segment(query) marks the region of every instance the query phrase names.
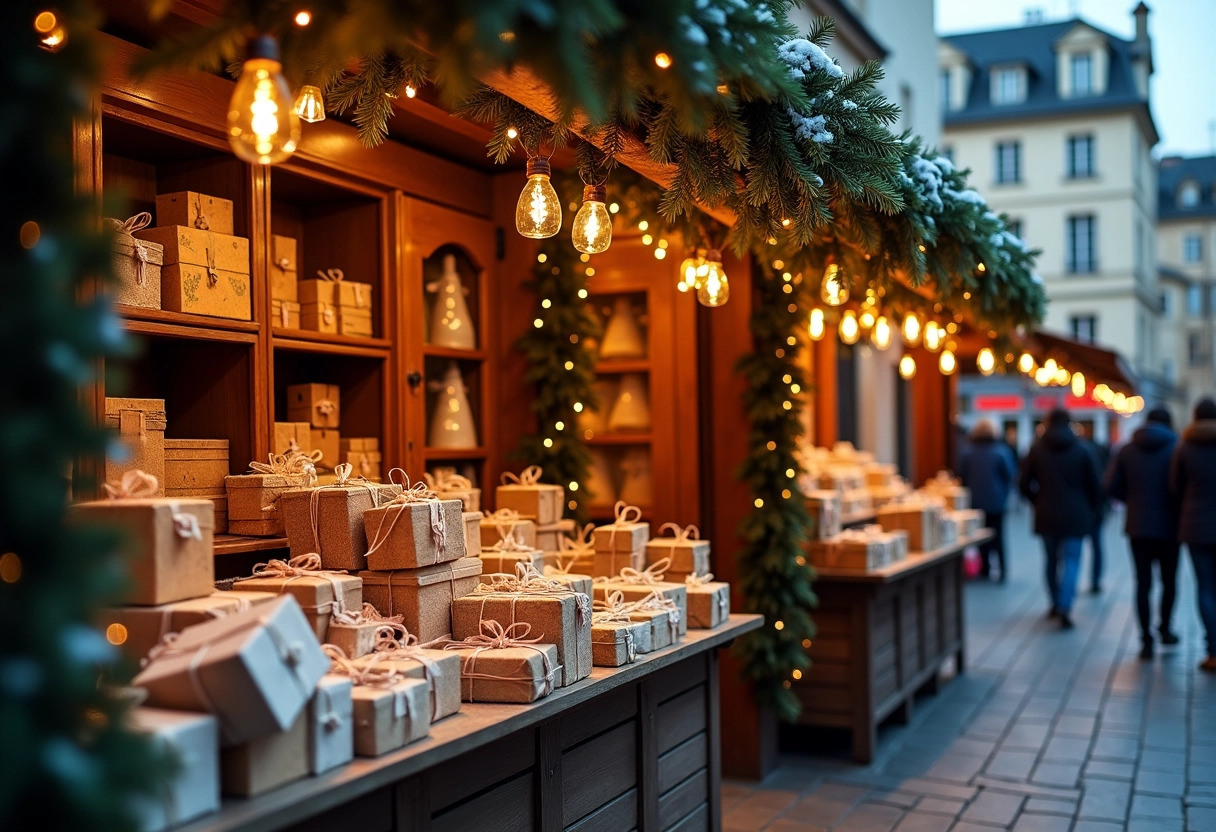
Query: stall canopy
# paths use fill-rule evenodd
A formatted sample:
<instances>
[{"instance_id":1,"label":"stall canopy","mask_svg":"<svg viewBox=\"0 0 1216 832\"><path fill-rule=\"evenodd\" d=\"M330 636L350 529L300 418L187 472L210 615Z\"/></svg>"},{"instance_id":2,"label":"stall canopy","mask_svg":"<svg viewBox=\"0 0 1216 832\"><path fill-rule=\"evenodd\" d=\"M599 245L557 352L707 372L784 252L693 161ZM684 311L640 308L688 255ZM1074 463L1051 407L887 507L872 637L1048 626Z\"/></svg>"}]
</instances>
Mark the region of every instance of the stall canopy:
<instances>
[{"instance_id":1,"label":"stall canopy","mask_svg":"<svg viewBox=\"0 0 1216 832\"><path fill-rule=\"evenodd\" d=\"M1050 358L1073 373L1081 372L1091 384L1105 384L1113 391L1130 397L1136 395L1135 375L1125 359L1117 352L1060 335L1050 333L1037 329L1027 341L1027 349L1040 366Z\"/></svg>"}]
</instances>

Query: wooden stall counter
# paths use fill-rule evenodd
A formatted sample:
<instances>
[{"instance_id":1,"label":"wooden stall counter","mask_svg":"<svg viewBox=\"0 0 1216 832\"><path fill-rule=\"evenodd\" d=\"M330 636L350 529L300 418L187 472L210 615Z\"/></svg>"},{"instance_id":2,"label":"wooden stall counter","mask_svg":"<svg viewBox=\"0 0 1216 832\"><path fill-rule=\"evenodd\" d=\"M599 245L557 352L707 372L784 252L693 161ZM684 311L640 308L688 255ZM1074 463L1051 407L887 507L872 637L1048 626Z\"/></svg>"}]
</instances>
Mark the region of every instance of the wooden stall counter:
<instances>
[{"instance_id":1,"label":"wooden stall counter","mask_svg":"<svg viewBox=\"0 0 1216 832\"><path fill-rule=\"evenodd\" d=\"M512 830L680 830L713 830L721 827L718 649L763 623L759 615L735 615L716 630L690 630L679 645L644 656L621 668L595 668L589 678L530 705L463 704L459 713L433 724L429 737L379 758L358 758L349 765L248 800L225 800L220 812L179 828L179 832L344 832L353 828L365 832L508 832Z\"/></svg>"}]
</instances>

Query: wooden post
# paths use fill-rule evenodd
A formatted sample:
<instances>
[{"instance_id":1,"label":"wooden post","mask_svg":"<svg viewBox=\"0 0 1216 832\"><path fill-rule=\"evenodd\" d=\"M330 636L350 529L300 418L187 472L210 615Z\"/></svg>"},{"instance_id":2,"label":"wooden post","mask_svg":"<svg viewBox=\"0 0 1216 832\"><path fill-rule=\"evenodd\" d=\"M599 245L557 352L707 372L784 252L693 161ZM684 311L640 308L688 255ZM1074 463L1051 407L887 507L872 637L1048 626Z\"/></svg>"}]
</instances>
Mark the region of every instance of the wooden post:
<instances>
[{"instance_id":1,"label":"wooden post","mask_svg":"<svg viewBox=\"0 0 1216 832\"><path fill-rule=\"evenodd\" d=\"M811 404L814 414L814 432L810 438L817 447L832 447L838 438L837 373L838 343L830 329L828 335L821 341L812 343L809 348L810 358L810 380L813 391Z\"/></svg>"},{"instance_id":2,"label":"wooden post","mask_svg":"<svg viewBox=\"0 0 1216 832\"><path fill-rule=\"evenodd\" d=\"M911 384L911 404L912 436L916 437L911 449L913 484L921 483L935 475L937 471L950 467L952 459L956 381L954 376L943 376L938 368L938 355L919 348L913 354L917 364L917 373Z\"/></svg>"}]
</instances>

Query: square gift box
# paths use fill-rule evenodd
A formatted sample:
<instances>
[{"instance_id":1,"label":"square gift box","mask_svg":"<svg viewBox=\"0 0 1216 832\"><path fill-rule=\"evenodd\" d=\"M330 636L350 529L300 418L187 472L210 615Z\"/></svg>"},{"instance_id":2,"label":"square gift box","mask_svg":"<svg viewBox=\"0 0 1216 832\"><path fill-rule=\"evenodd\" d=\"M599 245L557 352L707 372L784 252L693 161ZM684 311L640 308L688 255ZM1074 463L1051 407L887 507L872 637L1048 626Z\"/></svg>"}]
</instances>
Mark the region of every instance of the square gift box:
<instances>
[{"instance_id":1,"label":"square gift box","mask_svg":"<svg viewBox=\"0 0 1216 832\"><path fill-rule=\"evenodd\" d=\"M631 603L629 613L631 620L645 623L650 627L651 651L644 651L639 647L639 652L651 652L669 647L679 640L679 612L671 602L666 602L656 595L652 595L645 601Z\"/></svg>"},{"instance_id":2,"label":"square gift box","mask_svg":"<svg viewBox=\"0 0 1216 832\"><path fill-rule=\"evenodd\" d=\"M367 564L370 569L380 571L420 568L467 557L461 501L418 497L411 491L381 505L367 509L362 516L367 546Z\"/></svg>"},{"instance_id":3,"label":"square gift box","mask_svg":"<svg viewBox=\"0 0 1216 832\"><path fill-rule=\"evenodd\" d=\"M479 512L481 508L481 489L475 486L468 478L456 473L455 469L449 466L440 466L427 473L426 480L428 487L442 499L458 499L462 501L465 513Z\"/></svg>"},{"instance_id":4,"label":"square gift box","mask_svg":"<svg viewBox=\"0 0 1216 832\"><path fill-rule=\"evenodd\" d=\"M939 547L939 525L943 509L937 504L905 502L887 505L877 511L876 516L877 523L885 530L905 530L908 535L908 547L915 552L931 551Z\"/></svg>"},{"instance_id":5,"label":"square gift box","mask_svg":"<svg viewBox=\"0 0 1216 832\"><path fill-rule=\"evenodd\" d=\"M687 602L687 617L688 627L695 629L712 629L726 622L730 613L730 588L728 583L712 581L712 573L701 576L690 576L686 578Z\"/></svg>"},{"instance_id":6,"label":"square gift box","mask_svg":"<svg viewBox=\"0 0 1216 832\"><path fill-rule=\"evenodd\" d=\"M833 537L841 531L841 519L842 509L840 492L832 490L813 490L805 494L808 510L815 522L813 534L815 539L824 540Z\"/></svg>"},{"instance_id":7,"label":"square gift box","mask_svg":"<svg viewBox=\"0 0 1216 832\"><path fill-rule=\"evenodd\" d=\"M296 719L288 730L264 735L221 749L221 786L224 794L247 797L259 795L308 776L310 772L309 747L309 716L306 708Z\"/></svg>"},{"instance_id":8,"label":"square gift box","mask_svg":"<svg viewBox=\"0 0 1216 832\"><path fill-rule=\"evenodd\" d=\"M678 613L678 635L686 634L688 625L687 616L687 586L683 583L656 581L652 582L638 583L611 580L595 584L595 596L597 600L606 600L611 593L620 592L625 602L647 602L653 594L673 604Z\"/></svg>"},{"instance_id":9,"label":"square gift box","mask_svg":"<svg viewBox=\"0 0 1216 832\"><path fill-rule=\"evenodd\" d=\"M279 496L287 490L312 485L316 475L312 460L302 455L271 455L268 463L252 462L249 467L254 473L228 476L224 479L228 498L229 533L238 534L272 536L284 534L283 518L278 504Z\"/></svg>"},{"instance_id":10,"label":"square gift box","mask_svg":"<svg viewBox=\"0 0 1216 832\"><path fill-rule=\"evenodd\" d=\"M328 674L321 679L307 710L307 749L309 772L315 776L350 762L353 758L353 713L352 680L344 676Z\"/></svg>"},{"instance_id":11,"label":"square gift box","mask_svg":"<svg viewBox=\"0 0 1216 832\"><path fill-rule=\"evenodd\" d=\"M500 509L494 513L484 516L480 522L480 542L483 550L488 549L508 537L514 537L517 542L529 548L536 548L536 524L530 519L523 517L511 509Z\"/></svg>"},{"instance_id":12,"label":"square gift box","mask_svg":"<svg viewBox=\"0 0 1216 832\"><path fill-rule=\"evenodd\" d=\"M464 701L527 704L548 695L554 690L562 675L556 645L533 641L519 631L526 629L520 625L505 628L493 622L483 622L483 633L465 642L453 642L446 647L461 657L461 697Z\"/></svg>"},{"instance_id":13,"label":"square gift box","mask_svg":"<svg viewBox=\"0 0 1216 832\"><path fill-rule=\"evenodd\" d=\"M363 668L370 665L381 666L408 678L425 680L429 688L432 723L457 713L461 705L460 657L458 653L440 649L429 649L413 645L379 654L373 654L355 663Z\"/></svg>"},{"instance_id":14,"label":"square gift box","mask_svg":"<svg viewBox=\"0 0 1216 832\"><path fill-rule=\"evenodd\" d=\"M300 325L302 329L330 334L337 334L339 330L338 306L328 303L318 303L302 302L300 306Z\"/></svg>"},{"instance_id":15,"label":"square gift box","mask_svg":"<svg viewBox=\"0 0 1216 832\"><path fill-rule=\"evenodd\" d=\"M357 756L375 757L403 747L409 743L425 737L429 732L431 706L429 700L429 684L422 679L400 678L387 687L356 685L352 692L354 728L354 749Z\"/></svg>"},{"instance_id":16,"label":"square gift box","mask_svg":"<svg viewBox=\"0 0 1216 832\"><path fill-rule=\"evenodd\" d=\"M576 530L576 525L574 519L564 519L554 523L536 527L536 548L540 549L545 552L555 552L560 551L564 539L568 539Z\"/></svg>"},{"instance_id":17,"label":"square gift box","mask_svg":"<svg viewBox=\"0 0 1216 832\"><path fill-rule=\"evenodd\" d=\"M551 525L560 521L565 508L565 489L559 485L541 483L542 469L538 466L530 466L518 475L508 472L503 472L500 485L496 489L496 509L510 509L522 516L532 519L539 526Z\"/></svg>"},{"instance_id":18,"label":"square gift box","mask_svg":"<svg viewBox=\"0 0 1216 832\"><path fill-rule=\"evenodd\" d=\"M217 811L220 807L219 728L215 717L208 714L137 706L127 714L128 726L133 732L151 736L153 745L168 751L176 766L158 796L141 795L134 797L138 828L143 832L159 832Z\"/></svg>"},{"instance_id":19,"label":"square gift box","mask_svg":"<svg viewBox=\"0 0 1216 832\"><path fill-rule=\"evenodd\" d=\"M699 539L699 531L696 526L681 527L674 523L665 523L659 528L660 536L652 539L645 546L646 564L651 565L667 560L665 573L678 581L691 574L702 574L710 570L710 545L709 541ZM661 536L665 530L671 530L674 534L669 537Z\"/></svg>"},{"instance_id":20,"label":"square gift box","mask_svg":"<svg viewBox=\"0 0 1216 832\"><path fill-rule=\"evenodd\" d=\"M173 226L185 226L193 228L212 231L222 235L230 235L234 234L233 201L219 197L188 191L157 194L155 199L156 211L156 222L158 227Z\"/></svg>"},{"instance_id":21,"label":"square gift box","mask_svg":"<svg viewBox=\"0 0 1216 832\"><path fill-rule=\"evenodd\" d=\"M330 384L309 383L287 386L287 408L289 420L295 422L309 422L313 428L338 428L340 424L340 389L338 385Z\"/></svg>"},{"instance_id":22,"label":"square gift box","mask_svg":"<svg viewBox=\"0 0 1216 832\"><path fill-rule=\"evenodd\" d=\"M311 450L310 424L306 422L275 422L273 452L277 455L284 455L295 453L308 454Z\"/></svg>"},{"instance_id":23,"label":"square gift box","mask_svg":"<svg viewBox=\"0 0 1216 832\"><path fill-rule=\"evenodd\" d=\"M452 633L451 608L454 599L473 591L478 584L482 570L482 561L476 557L466 557L421 568L389 571L363 571L359 573L364 582L363 591L365 600L371 603L380 614L387 616L402 615L406 629L424 644Z\"/></svg>"},{"instance_id":24,"label":"square gift box","mask_svg":"<svg viewBox=\"0 0 1216 832\"><path fill-rule=\"evenodd\" d=\"M613 523L595 527L593 534L593 545L596 553L635 553L641 555L650 539L650 528L649 523L641 521L641 510L635 506L629 506L621 500L614 507L615 518Z\"/></svg>"},{"instance_id":25,"label":"square gift box","mask_svg":"<svg viewBox=\"0 0 1216 832\"><path fill-rule=\"evenodd\" d=\"M342 471L349 475L349 470L344 468L339 473L339 484L284 491L280 496L279 504L292 557L314 552L320 555L322 567L330 569L357 570L367 568L367 538L364 527L364 512L392 499L401 489L395 485L379 485L342 479Z\"/></svg>"},{"instance_id":26,"label":"square gift box","mask_svg":"<svg viewBox=\"0 0 1216 832\"><path fill-rule=\"evenodd\" d=\"M648 622L593 620L591 636L594 666L619 667L633 662L640 653L638 647L640 642L649 644L651 640L651 628Z\"/></svg>"},{"instance_id":27,"label":"square gift box","mask_svg":"<svg viewBox=\"0 0 1216 832\"><path fill-rule=\"evenodd\" d=\"M276 298L272 300L271 313L271 326L276 329L302 329L301 305L294 301Z\"/></svg>"},{"instance_id":28,"label":"square gift box","mask_svg":"<svg viewBox=\"0 0 1216 832\"><path fill-rule=\"evenodd\" d=\"M295 598L310 624L318 642L326 642L331 618L334 612L362 609L363 581L359 577L329 570L323 570L318 557L314 553L285 561L273 559L266 564L259 564L251 577L240 579L235 585L242 589L287 594Z\"/></svg>"}]
</instances>

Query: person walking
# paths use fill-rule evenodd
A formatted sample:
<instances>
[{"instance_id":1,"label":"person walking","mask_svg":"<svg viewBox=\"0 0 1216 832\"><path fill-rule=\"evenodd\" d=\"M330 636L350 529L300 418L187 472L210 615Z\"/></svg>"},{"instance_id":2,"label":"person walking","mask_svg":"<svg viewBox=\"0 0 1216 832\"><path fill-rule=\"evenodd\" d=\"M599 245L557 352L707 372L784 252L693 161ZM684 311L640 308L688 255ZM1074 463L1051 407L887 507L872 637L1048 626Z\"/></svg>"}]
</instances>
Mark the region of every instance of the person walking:
<instances>
[{"instance_id":1,"label":"person walking","mask_svg":"<svg viewBox=\"0 0 1216 832\"><path fill-rule=\"evenodd\" d=\"M981 562L979 576L985 578L991 577L991 557L995 552L1001 582L1008 577L1004 533L1004 519L1010 492L1015 479L1016 465L1013 455L1006 444L998 441L993 423L986 419L981 419L973 427L969 436L969 447L962 453L958 469L962 485L970 490L972 507L984 511L984 527L993 530L993 537L979 546Z\"/></svg>"},{"instance_id":2,"label":"person walking","mask_svg":"<svg viewBox=\"0 0 1216 832\"><path fill-rule=\"evenodd\" d=\"M1173 454L1170 472L1170 489L1175 499L1180 500L1179 540L1187 545L1196 577L1198 607L1205 631L1207 655L1200 667L1203 671L1216 672L1216 401L1205 397L1194 407L1194 420L1186 429Z\"/></svg>"},{"instance_id":3,"label":"person walking","mask_svg":"<svg viewBox=\"0 0 1216 832\"><path fill-rule=\"evenodd\" d=\"M1072 431L1069 414L1064 409L1055 409L1049 413L1043 435L1035 442L1026 458L1019 481L1019 490L1035 508L1035 533L1041 536L1044 543L1046 583L1051 602L1049 616L1058 619L1061 629L1072 629L1071 610L1077 587L1083 538L1091 532L1101 498L1101 483L1094 458Z\"/></svg>"},{"instance_id":4,"label":"person walking","mask_svg":"<svg viewBox=\"0 0 1216 832\"><path fill-rule=\"evenodd\" d=\"M1153 582L1153 562L1157 563L1162 586L1158 630L1162 645L1176 645L1179 639L1171 630L1179 555L1177 502L1170 493L1170 471L1172 458L1178 439L1173 430L1169 410L1156 407L1147 414L1145 425L1134 432L1131 440L1117 453L1106 474L1105 489L1107 496L1126 504L1125 532L1129 539L1135 567L1137 613L1142 637L1141 659L1152 659L1154 652L1154 640L1151 628L1150 596Z\"/></svg>"}]
</instances>

